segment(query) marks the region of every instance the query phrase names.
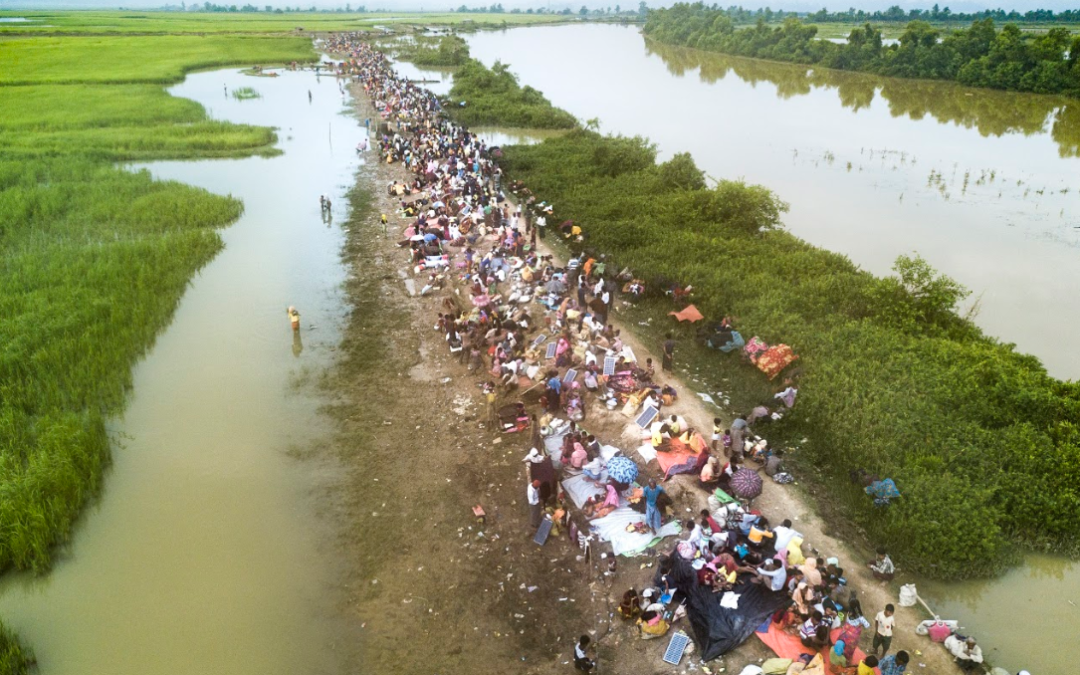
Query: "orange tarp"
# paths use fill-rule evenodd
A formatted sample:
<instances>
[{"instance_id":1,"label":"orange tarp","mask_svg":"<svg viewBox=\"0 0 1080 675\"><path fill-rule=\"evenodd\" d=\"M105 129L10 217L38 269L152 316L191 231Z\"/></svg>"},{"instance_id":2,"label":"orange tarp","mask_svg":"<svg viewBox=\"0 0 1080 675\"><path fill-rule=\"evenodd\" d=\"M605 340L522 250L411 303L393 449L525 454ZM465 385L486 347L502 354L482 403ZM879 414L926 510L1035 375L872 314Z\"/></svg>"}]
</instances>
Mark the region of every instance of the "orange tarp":
<instances>
[{"instance_id":1,"label":"orange tarp","mask_svg":"<svg viewBox=\"0 0 1080 675\"><path fill-rule=\"evenodd\" d=\"M811 653L811 649L803 645L799 637L783 630L777 624L770 622L768 632L755 632L756 636L782 658L797 660L802 653ZM857 646L851 658L851 672L855 671L854 667L866 657L865 653ZM829 661L831 648L819 651L825 662L827 672L847 672L847 669L841 670L833 670ZM831 634L832 642L836 640L840 633L840 629L834 629Z\"/></svg>"},{"instance_id":2,"label":"orange tarp","mask_svg":"<svg viewBox=\"0 0 1080 675\"><path fill-rule=\"evenodd\" d=\"M699 433L695 433L691 436L689 445L676 438L669 441L670 451L657 451L657 461L666 476L672 467L689 464L695 462L703 451L707 449L707 445Z\"/></svg>"},{"instance_id":3,"label":"orange tarp","mask_svg":"<svg viewBox=\"0 0 1080 675\"><path fill-rule=\"evenodd\" d=\"M694 305L690 305L678 312L669 312L669 315L674 316L679 321L688 321L692 323L704 319L704 317Z\"/></svg>"}]
</instances>

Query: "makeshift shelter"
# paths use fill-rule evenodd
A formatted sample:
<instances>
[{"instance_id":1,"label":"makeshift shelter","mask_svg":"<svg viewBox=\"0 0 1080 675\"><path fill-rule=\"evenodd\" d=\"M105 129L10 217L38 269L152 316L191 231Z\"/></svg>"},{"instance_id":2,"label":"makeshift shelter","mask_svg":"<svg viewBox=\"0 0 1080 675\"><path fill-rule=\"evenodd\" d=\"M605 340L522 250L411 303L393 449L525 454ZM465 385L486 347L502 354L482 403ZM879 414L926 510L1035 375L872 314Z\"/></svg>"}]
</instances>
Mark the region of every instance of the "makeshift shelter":
<instances>
[{"instance_id":1,"label":"makeshift shelter","mask_svg":"<svg viewBox=\"0 0 1080 675\"><path fill-rule=\"evenodd\" d=\"M689 439L689 443L685 443L677 438L671 439L668 446L670 450L656 453L656 460L665 473L665 478L682 473L688 473L699 471L708 457L708 446L700 434L695 432Z\"/></svg>"},{"instance_id":2,"label":"makeshift shelter","mask_svg":"<svg viewBox=\"0 0 1080 675\"><path fill-rule=\"evenodd\" d=\"M763 585L753 583L749 575L741 574L731 592L737 596L734 607L721 606L721 601L727 594L715 593L709 588L698 584L696 573L690 562L678 556L671 556L672 567L667 576L668 581L685 600L687 615L703 660L712 660L735 649L752 635L756 629L773 614L791 604L790 598L783 592L773 592ZM662 571L658 569L655 583L661 584Z\"/></svg>"},{"instance_id":3,"label":"makeshift shelter","mask_svg":"<svg viewBox=\"0 0 1080 675\"><path fill-rule=\"evenodd\" d=\"M803 645L799 637L783 630L771 621L764 631L759 628L755 633L760 640L774 651L778 656L796 661L803 653L815 653L810 649ZM816 653L821 657L827 673L831 671L831 649L825 648ZM856 664L862 661L867 654L855 646L851 661ZM833 629L830 633L830 642L834 645L841 633L842 629Z\"/></svg>"}]
</instances>

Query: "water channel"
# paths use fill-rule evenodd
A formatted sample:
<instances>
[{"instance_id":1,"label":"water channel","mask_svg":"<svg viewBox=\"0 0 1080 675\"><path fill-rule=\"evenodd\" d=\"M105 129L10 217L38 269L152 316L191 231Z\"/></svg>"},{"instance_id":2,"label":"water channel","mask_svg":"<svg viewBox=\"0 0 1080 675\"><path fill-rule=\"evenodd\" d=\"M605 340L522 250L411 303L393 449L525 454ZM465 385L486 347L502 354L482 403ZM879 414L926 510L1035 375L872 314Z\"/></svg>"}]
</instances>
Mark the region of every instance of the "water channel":
<instances>
[{"instance_id":1,"label":"water channel","mask_svg":"<svg viewBox=\"0 0 1080 675\"><path fill-rule=\"evenodd\" d=\"M987 332L1039 357L1054 376L1080 378L1080 339L1073 329L1080 310L1080 156L1080 101L970 89L943 83L890 79L715 55L647 42L635 28L593 24L481 32L466 36L473 56L489 65L501 59L525 82L582 120L598 118L603 132L646 136L656 143L662 160L678 152L690 152L698 166L715 178L741 178L770 187L791 205L784 222L792 232L817 245L843 253L868 270L886 275L898 254L915 251L972 290L979 309L975 319ZM956 618L983 642L988 658L1014 671L1026 667L1036 674L1069 672L1069 656L1051 643L1052 635L1080 633L1080 571L1070 560L1032 554L1025 564L999 579L958 584L921 584L920 591L943 617ZM434 79L433 91L447 91L450 76L402 64L401 71L417 79Z\"/></svg>"},{"instance_id":2,"label":"water channel","mask_svg":"<svg viewBox=\"0 0 1080 675\"><path fill-rule=\"evenodd\" d=\"M336 472L332 462L311 451L333 427L318 411L322 401L313 382L332 362L344 313L341 228L320 219L319 194L331 195L336 218L345 216L344 191L353 183L359 160L353 150L364 132L354 117L344 115L344 103L335 80L305 72L283 72L277 77L252 78L233 70L192 74L171 93L201 102L217 119L277 127L282 155L270 158L154 163L146 167L156 178L177 180L243 199L245 211L240 220L221 232L227 248L193 279L172 322L134 373L134 388L128 410L112 424L114 459L100 500L85 513L55 568L44 577L11 576L0 586L0 616L35 648L43 674L54 675L283 675L355 672L357 634L340 607L340 570L328 522L318 516ZM302 331L295 340L285 312L293 304L302 314ZM244 86L253 87L262 98L238 101L225 92Z\"/></svg>"}]
</instances>

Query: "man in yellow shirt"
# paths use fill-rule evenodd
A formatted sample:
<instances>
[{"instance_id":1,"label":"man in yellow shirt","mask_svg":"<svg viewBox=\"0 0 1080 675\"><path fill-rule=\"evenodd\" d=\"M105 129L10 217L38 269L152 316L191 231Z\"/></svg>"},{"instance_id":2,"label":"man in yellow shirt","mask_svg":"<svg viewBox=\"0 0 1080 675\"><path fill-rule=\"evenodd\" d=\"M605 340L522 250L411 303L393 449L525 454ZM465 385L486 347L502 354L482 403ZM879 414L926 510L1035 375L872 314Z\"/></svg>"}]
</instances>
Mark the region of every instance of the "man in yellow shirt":
<instances>
[{"instance_id":1,"label":"man in yellow shirt","mask_svg":"<svg viewBox=\"0 0 1080 675\"><path fill-rule=\"evenodd\" d=\"M878 664L878 660L876 656L872 655L867 655L859 664L857 670L857 675L876 675L875 669Z\"/></svg>"}]
</instances>

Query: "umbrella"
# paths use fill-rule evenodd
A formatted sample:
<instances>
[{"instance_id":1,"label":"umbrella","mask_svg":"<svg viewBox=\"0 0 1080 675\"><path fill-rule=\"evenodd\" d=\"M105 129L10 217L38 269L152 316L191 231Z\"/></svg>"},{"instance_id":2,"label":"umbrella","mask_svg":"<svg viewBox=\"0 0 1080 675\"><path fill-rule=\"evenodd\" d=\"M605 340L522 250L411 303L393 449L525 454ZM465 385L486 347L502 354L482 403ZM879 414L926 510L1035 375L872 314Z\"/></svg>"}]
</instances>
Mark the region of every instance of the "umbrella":
<instances>
[{"instance_id":1,"label":"umbrella","mask_svg":"<svg viewBox=\"0 0 1080 675\"><path fill-rule=\"evenodd\" d=\"M634 461L624 456L615 456L607 464L607 470L609 478L619 483L627 484L632 482L638 477L638 468Z\"/></svg>"},{"instance_id":2,"label":"umbrella","mask_svg":"<svg viewBox=\"0 0 1080 675\"><path fill-rule=\"evenodd\" d=\"M733 492L738 496L745 499L753 499L762 493L762 480L759 474L755 470L744 468L740 468L734 472L731 478L730 483Z\"/></svg>"}]
</instances>

